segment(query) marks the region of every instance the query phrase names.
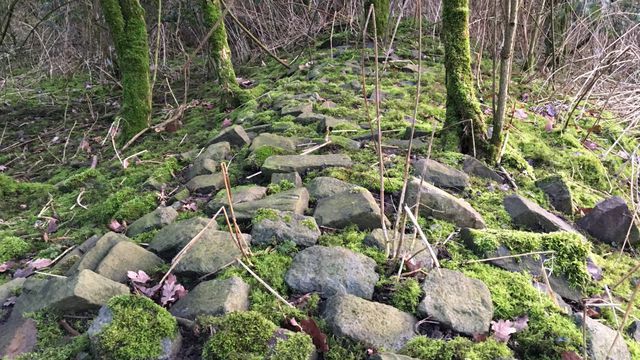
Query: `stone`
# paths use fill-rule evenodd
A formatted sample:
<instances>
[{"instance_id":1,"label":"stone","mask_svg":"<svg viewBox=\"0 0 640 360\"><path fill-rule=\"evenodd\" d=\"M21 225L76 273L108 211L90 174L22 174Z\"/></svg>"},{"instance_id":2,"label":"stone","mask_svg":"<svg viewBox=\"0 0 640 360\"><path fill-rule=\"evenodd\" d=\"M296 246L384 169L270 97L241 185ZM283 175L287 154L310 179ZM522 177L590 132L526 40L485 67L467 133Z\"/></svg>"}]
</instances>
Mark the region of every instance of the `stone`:
<instances>
[{"instance_id":1,"label":"stone","mask_svg":"<svg viewBox=\"0 0 640 360\"><path fill-rule=\"evenodd\" d=\"M505 180L496 172L487 166L481 161L471 156L464 156L463 167L463 171L468 174L474 176L491 180L501 183Z\"/></svg>"},{"instance_id":2,"label":"stone","mask_svg":"<svg viewBox=\"0 0 640 360\"><path fill-rule=\"evenodd\" d=\"M236 245L234 240L229 232L221 231L205 232L184 254L184 255L175 267L175 272L178 275L195 276L200 276L218 271L242 256L242 254ZM245 239L248 240L248 235L245 235Z\"/></svg>"},{"instance_id":3,"label":"stone","mask_svg":"<svg viewBox=\"0 0 640 360\"><path fill-rule=\"evenodd\" d=\"M281 149L290 152L296 151L296 143L291 137L287 137L279 135L267 133L263 133L254 138L251 144L250 150L254 151L262 147L267 146Z\"/></svg>"},{"instance_id":4,"label":"stone","mask_svg":"<svg viewBox=\"0 0 640 360\"><path fill-rule=\"evenodd\" d=\"M389 350L399 350L411 339L416 336L414 328L418 320L410 314L401 311L391 306L366 300L352 295L342 294L331 297L327 302L322 315L333 334L337 336L343 336L362 343L367 347L382 348Z\"/></svg>"},{"instance_id":5,"label":"stone","mask_svg":"<svg viewBox=\"0 0 640 360\"><path fill-rule=\"evenodd\" d=\"M595 360L630 360L631 356L623 337L621 336L616 336L617 332L603 324L587 316L585 325L588 339L587 346L588 359ZM574 319L579 327L583 326L583 319L582 314L575 314ZM615 338L618 337L610 353L609 350Z\"/></svg>"},{"instance_id":6,"label":"stone","mask_svg":"<svg viewBox=\"0 0 640 360\"><path fill-rule=\"evenodd\" d=\"M31 352L35 349L37 342L37 330L36 323L33 319L25 318L14 311L6 322L0 323L0 358L10 360L15 359L20 355L26 353Z\"/></svg>"},{"instance_id":7,"label":"stone","mask_svg":"<svg viewBox=\"0 0 640 360\"><path fill-rule=\"evenodd\" d=\"M298 172L292 172L290 173L276 173L272 174L271 179L271 184L279 184L284 180L285 180L291 183L296 187L301 187L302 185L302 180Z\"/></svg>"},{"instance_id":8,"label":"stone","mask_svg":"<svg viewBox=\"0 0 640 360\"><path fill-rule=\"evenodd\" d=\"M439 269L439 271L431 271L426 277L423 284L425 296L418 306L418 311L431 319L438 322L455 331L469 335L485 333L489 331L489 327L493 316L493 306L489 289L482 281L470 278L459 272L446 269Z\"/></svg>"},{"instance_id":9,"label":"stone","mask_svg":"<svg viewBox=\"0 0 640 360\"><path fill-rule=\"evenodd\" d=\"M238 125L233 125L224 129L217 135L209 141L208 145L209 145L221 142L227 142L233 147L241 147L245 145L248 145L251 141L249 137L242 126Z\"/></svg>"},{"instance_id":10,"label":"stone","mask_svg":"<svg viewBox=\"0 0 640 360\"><path fill-rule=\"evenodd\" d=\"M318 130L320 133L324 133L327 131L342 129L357 129L358 125L351 121L342 119L338 119L330 116L326 116L318 123Z\"/></svg>"},{"instance_id":11,"label":"stone","mask_svg":"<svg viewBox=\"0 0 640 360\"><path fill-rule=\"evenodd\" d=\"M363 188L362 188L324 198L318 201L316 208L314 212L314 217L319 225L339 229L352 225L356 225L361 230L373 229L377 227L381 226L381 211L375 199L369 191Z\"/></svg>"},{"instance_id":12,"label":"stone","mask_svg":"<svg viewBox=\"0 0 640 360\"><path fill-rule=\"evenodd\" d=\"M132 237L141 233L157 229L174 222L178 215L177 211L173 207L160 206L150 213L147 214L135 221L127 228L127 235Z\"/></svg>"},{"instance_id":13,"label":"stone","mask_svg":"<svg viewBox=\"0 0 640 360\"><path fill-rule=\"evenodd\" d=\"M129 241L129 239L124 235L113 232L108 232L108 233L99 238L94 244L86 247L84 252L85 254L80 260L75 267L71 268L67 273L67 275L71 275L78 271L87 269L91 270L95 270L104 257L105 257L114 245L122 241Z\"/></svg>"},{"instance_id":14,"label":"stone","mask_svg":"<svg viewBox=\"0 0 640 360\"><path fill-rule=\"evenodd\" d=\"M148 249L156 253L166 260L170 260L200 232L211 220L201 217L194 217L189 219L170 224L159 230L149 244ZM217 230L217 224L214 220L209 226L208 231L213 231Z\"/></svg>"},{"instance_id":15,"label":"stone","mask_svg":"<svg viewBox=\"0 0 640 360\"><path fill-rule=\"evenodd\" d=\"M105 304L111 297L131 293L127 286L101 276L90 270L86 269L73 276L61 278L55 277L43 282L39 282L30 288L25 287L16 302L14 312L21 314L32 312L47 308L64 312L81 312L96 309Z\"/></svg>"},{"instance_id":16,"label":"stone","mask_svg":"<svg viewBox=\"0 0 640 360\"><path fill-rule=\"evenodd\" d=\"M265 187L253 185L240 185L242 186L231 187L231 193L234 209L237 204L259 200L265 197L268 189ZM222 188L207 205L207 213L211 215L215 213L223 206L228 206L229 204L226 190Z\"/></svg>"},{"instance_id":17,"label":"stone","mask_svg":"<svg viewBox=\"0 0 640 360\"><path fill-rule=\"evenodd\" d=\"M547 196L551 204L556 210L569 215L573 214L573 204L570 189L562 177L557 175L553 175L536 181L536 186L542 190Z\"/></svg>"},{"instance_id":18,"label":"stone","mask_svg":"<svg viewBox=\"0 0 640 360\"><path fill-rule=\"evenodd\" d=\"M0 286L0 308L2 308L2 304L9 298L20 292L26 279L27 278L15 278L1 285ZM0 311L0 317L3 315Z\"/></svg>"},{"instance_id":19,"label":"stone","mask_svg":"<svg viewBox=\"0 0 640 360\"><path fill-rule=\"evenodd\" d=\"M151 252L129 241L123 241L114 245L106 256L102 260L95 270L96 273L109 279L118 282L123 283L127 281L127 272L141 270L150 273L164 262L161 259Z\"/></svg>"},{"instance_id":20,"label":"stone","mask_svg":"<svg viewBox=\"0 0 640 360\"><path fill-rule=\"evenodd\" d=\"M323 121L326 116L326 115L314 113L312 112L305 112L300 114L296 117L295 122L303 125L307 125L309 124Z\"/></svg>"},{"instance_id":21,"label":"stone","mask_svg":"<svg viewBox=\"0 0 640 360\"><path fill-rule=\"evenodd\" d=\"M418 359L407 356L387 352L383 352L381 353L377 353L370 357L369 360L420 360Z\"/></svg>"},{"instance_id":22,"label":"stone","mask_svg":"<svg viewBox=\"0 0 640 360\"><path fill-rule=\"evenodd\" d=\"M321 297L327 298L337 294L349 294L368 299L372 298L375 285L379 278L375 270L376 262L371 258L342 247L329 247L316 245L300 251L294 257L292 263L285 276L286 283L293 291L303 294L317 291Z\"/></svg>"},{"instance_id":23,"label":"stone","mask_svg":"<svg viewBox=\"0 0 640 360\"><path fill-rule=\"evenodd\" d=\"M313 104L310 102L306 102L302 103L287 104L281 108L281 115L284 116L290 115L295 117L303 113L311 113L313 110Z\"/></svg>"},{"instance_id":24,"label":"stone","mask_svg":"<svg viewBox=\"0 0 640 360\"><path fill-rule=\"evenodd\" d=\"M631 324L627 329L627 334L633 339L637 342L640 342L640 320L634 320Z\"/></svg>"},{"instance_id":25,"label":"stone","mask_svg":"<svg viewBox=\"0 0 640 360\"><path fill-rule=\"evenodd\" d=\"M216 173L219 164L216 160L206 158L202 159L199 158L187 171L186 178L190 180L197 176L202 175L208 175Z\"/></svg>"},{"instance_id":26,"label":"stone","mask_svg":"<svg viewBox=\"0 0 640 360\"><path fill-rule=\"evenodd\" d=\"M102 236L97 235L93 235L69 252L64 256L54 265L52 269L58 271L67 272L71 269L75 270L76 269L81 258L93 248L101 237ZM110 233L116 235L121 236L125 239L128 239L124 236L113 233Z\"/></svg>"},{"instance_id":27,"label":"stone","mask_svg":"<svg viewBox=\"0 0 640 360\"><path fill-rule=\"evenodd\" d=\"M197 316L204 315L219 316L234 311L246 311L249 307L249 294L250 286L244 282L241 278L235 276L230 278L222 280L213 280L201 282L194 288L183 298L179 300L171 307L170 312L175 316L194 320Z\"/></svg>"},{"instance_id":28,"label":"stone","mask_svg":"<svg viewBox=\"0 0 640 360\"><path fill-rule=\"evenodd\" d=\"M452 189L460 191L469 187L469 176L466 174L460 171L431 159L420 159L413 165L416 176L424 175L424 180L440 188Z\"/></svg>"},{"instance_id":29,"label":"stone","mask_svg":"<svg viewBox=\"0 0 640 360\"><path fill-rule=\"evenodd\" d=\"M596 204L595 208L576 223L578 226L599 241L609 244L621 246L629 233L628 242L633 245L638 243L640 239L640 234L636 225L632 222L633 216L626 203L622 198L615 196Z\"/></svg>"},{"instance_id":30,"label":"stone","mask_svg":"<svg viewBox=\"0 0 640 360\"><path fill-rule=\"evenodd\" d=\"M409 182L407 188L406 203L411 206L416 204L417 195L420 191L420 213L422 216L429 217L450 222L460 227L466 227L482 229L487 227L484 220L480 214L467 202L450 194L445 191L417 178L413 177Z\"/></svg>"},{"instance_id":31,"label":"stone","mask_svg":"<svg viewBox=\"0 0 640 360\"><path fill-rule=\"evenodd\" d=\"M325 155L274 155L267 158L262 166L262 170L265 174L269 175L273 173L284 172L297 172L304 175L307 171L320 170L329 167L351 167L352 163L351 159L348 155L342 154L327 154Z\"/></svg>"},{"instance_id":32,"label":"stone","mask_svg":"<svg viewBox=\"0 0 640 360\"><path fill-rule=\"evenodd\" d=\"M216 173L214 174L202 175L196 176L189 181L186 185L187 189L192 193L207 194L224 188L224 177L222 173Z\"/></svg>"},{"instance_id":33,"label":"stone","mask_svg":"<svg viewBox=\"0 0 640 360\"><path fill-rule=\"evenodd\" d=\"M306 209L307 209L309 201L309 194L306 188L302 187L289 190L268 196L262 199L254 201L240 203L234 206L234 211L237 219L242 220L252 219L260 208L266 208L284 211L290 211L297 214L303 214Z\"/></svg>"},{"instance_id":34,"label":"stone","mask_svg":"<svg viewBox=\"0 0 640 360\"><path fill-rule=\"evenodd\" d=\"M318 200L338 194L350 191L359 187L335 178L329 177L324 177L316 177L307 184L307 188L311 197L314 199Z\"/></svg>"},{"instance_id":35,"label":"stone","mask_svg":"<svg viewBox=\"0 0 640 360\"><path fill-rule=\"evenodd\" d=\"M187 172L187 178L190 179L196 176L208 174L216 172L219 162L228 158L231 151L230 143L225 141L223 142L217 142L210 145L200 154L194 160L192 165Z\"/></svg>"},{"instance_id":36,"label":"stone","mask_svg":"<svg viewBox=\"0 0 640 360\"><path fill-rule=\"evenodd\" d=\"M560 218L544 209L532 201L515 194L505 197L503 201L505 209L511 217L514 224L536 232L542 232L565 231L576 232L572 227Z\"/></svg>"},{"instance_id":37,"label":"stone","mask_svg":"<svg viewBox=\"0 0 640 360\"><path fill-rule=\"evenodd\" d=\"M407 259L411 258L412 263L421 268L430 269L433 267L433 260L427 247L418 236L415 242L413 249L411 247L411 242L414 234L405 234L403 243L398 255ZM386 242L382 228L377 228L365 237L364 244L368 246L374 247L382 251L386 251ZM391 241L394 236L394 234L399 241L399 234L395 234L391 231L387 231ZM397 248L397 243L395 243L393 249Z\"/></svg>"},{"instance_id":38,"label":"stone","mask_svg":"<svg viewBox=\"0 0 640 360\"><path fill-rule=\"evenodd\" d=\"M252 243L258 245L276 245L287 241L291 241L300 246L306 247L315 245L321 233L314 218L293 213L294 212L281 212L273 209L275 218L266 217L257 222L254 221L252 228Z\"/></svg>"}]
</instances>

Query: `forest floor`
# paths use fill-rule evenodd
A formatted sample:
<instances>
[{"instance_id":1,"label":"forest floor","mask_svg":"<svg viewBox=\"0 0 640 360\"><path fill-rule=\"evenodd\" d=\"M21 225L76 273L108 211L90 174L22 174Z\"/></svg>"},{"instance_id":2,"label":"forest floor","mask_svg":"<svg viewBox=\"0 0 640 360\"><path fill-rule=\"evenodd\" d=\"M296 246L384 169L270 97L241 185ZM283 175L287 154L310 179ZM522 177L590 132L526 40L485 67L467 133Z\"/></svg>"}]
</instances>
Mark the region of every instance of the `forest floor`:
<instances>
[{"instance_id":1,"label":"forest floor","mask_svg":"<svg viewBox=\"0 0 640 360\"><path fill-rule=\"evenodd\" d=\"M79 71L65 77L44 77L15 69L0 91L0 286L21 275L44 280L66 274L67 269L53 265L33 266L35 259L56 259L95 235L126 231L126 227L161 205L174 205L180 221L196 217L211 218L206 205L218 191L183 193L193 161L221 131L240 124L252 140L264 132L295 139L295 150L274 144L255 149L247 145L233 148L229 157L230 184L266 186L271 196L289 190L291 182L272 183L263 165L270 156L295 154L332 140L311 154L348 154L353 166L316 169L300 174L306 186L316 177L329 176L366 189L380 201L379 159L371 127L376 130L375 77L379 75L386 214L393 224L403 180L406 152L414 112L418 74L417 36L408 23L401 27L391 58L374 61L369 48L364 70L368 102L363 98L361 51L346 34L337 34L330 49L326 41L304 55L291 72L275 62L239 68L243 88L256 99L236 109L219 109L213 88L204 76L191 80L183 118L157 131L151 130L127 148L112 135L121 91L112 81L100 81L98 74ZM489 359L496 355L526 359L558 359L568 353L584 354L583 331L569 313L585 314L617 330L630 300L628 323L640 317L640 299L635 297L633 277L617 284L637 263L635 246L604 243L590 236L576 244L571 238L536 237L527 226L513 220L503 204L507 198L517 193L555 214L570 225L584 217L600 202L618 196L633 204L637 140L625 131L613 112L588 103L581 104L566 130L561 131L571 97L553 93L542 79L516 71L513 75L507 127L509 136L497 182L472 175L464 190L451 192L481 214L487 229L481 241L497 241L515 254L540 251L555 251L542 257L548 270L565 277L584 297L576 301L565 298L567 306L536 287L545 277L503 270L482 260L488 255L466 246L458 225L436 216L420 215L417 222L436 251L440 266L483 281L491 293L494 321L516 319L527 314L529 326L502 343L498 333L484 341L427 321L416 328L431 341L414 339L397 352L422 359L466 358ZM320 226L319 245L344 247L375 259L378 279L372 299L423 319L417 305L425 297L422 288L427 271L405 268L398 280L399 262L387 258L383 250L367 246L364 239L374 228ZM425 36L412 163L428 157L454 169L463 169L464 155L444 150L438 135L445 117L443 50L437 39ZM275 246L253 245L253 271L288 300L300 306L295 314L313 318L328 337L328 352L322 353L325 359L364 359L374 346L335 333L320 313L325 300L302 301L285 280L285 273L302 247L286 243ZM84 335L97 311L93 310L75 316L49 310L33 313L39 336L35 347L28 359L74 359L89 348ZM236 275L251 285L250 308L280 326L292 313L242 268L232 267L214 276L220 280ZM180 67L162 69L168 80L156 82L153 123L160 123L176 113L184 93ZM210 334L206 325L181 325L183 343L180 358L198 358ZM571 209L560 214L539 184L558 175L571 194ZM488 120L491 116L491 62L485 59L480 63L482 106ZM144 247L153 241L159 228L133 235L130 240ZM624 331L623 336L633 359L640 359L640 345ZM0 323L7 320L18 292L0 308ZM184 275L177 278L189 291L202 280ZM169 261L148 274L156 281L169 270ZM310 120L302 120L292 108L299 106L312 107L303 112ZM242 232L252 233L252 220L239 222ZM328 133L323 124L335 120ZM221 216L218 227L227 227ZM412 223L404 230L413 233Z\"/></svg>"}]
</instances>

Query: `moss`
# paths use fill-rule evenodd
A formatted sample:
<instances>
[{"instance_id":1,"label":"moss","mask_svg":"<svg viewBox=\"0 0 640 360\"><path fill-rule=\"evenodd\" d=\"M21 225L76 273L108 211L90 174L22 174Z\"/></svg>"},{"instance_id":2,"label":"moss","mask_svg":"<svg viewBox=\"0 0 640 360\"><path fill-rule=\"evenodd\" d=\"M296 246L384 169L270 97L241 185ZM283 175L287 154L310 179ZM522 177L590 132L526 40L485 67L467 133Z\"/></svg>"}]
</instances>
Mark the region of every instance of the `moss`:
<instances>
[{"instance_id":1,"label":"moss","mask_svg":"<svg viewBox=\"0 0 640 360\"><path fill-rule=\"evenodd\" d=\"M405 312L415 313L422 294L422 290L418 281L412 278L408 278L408 279L401 281L395 288L391 296L390 301L393 306Z\"/></svg>"},{"instance_id":2,"label":"moss","mask_svg":"<svg viewBox=\"0 0 640 360\"><path fill-rule=\"evenodd\" d=\"M282 155L288 153L282 149L277 147L269 146L265 145L255 150L251 153L247 159L248 164L255 168L261 168L267 158L274 155Z\"/></svg>"},{"instance_id":3,"label":"moss","mask_svg":"<svg viewBox=\"0 0 640 360\"><path fill-rule=\"evenodd\" d=\"M56 184L57 188L63 191L67 191L87 186L94 183L103 183L105 178L99 169L88 169L82 170L74 174L69 176L60 182Z\"/></svg>"},{"instance_id":4,"label":"moss","mask_svg":"<svg viewBox=\"0 0 640 360\"><path fill-rule=\"evenodd\" d=\"M69 339L66 331L64 331L59 322L63 319L61 314L47 310L43 310L26 315L35 321L38 334L36 346L34 352L21 355L17 358L20 360L66 360L75 358L77 354L89 350L89 338L85 335L79 336ZM72 327L80 332L86 331L88 324L84 319L66 319Z\"/></svg>"},{"instance_id":5,"label":"moss","mask_svg":"<svg viewBox=\"0 0 640 360\"><path fill-rule=\"evenodd\" d=\"M295 188L295 186L291 181L284 179L282 180L276 184L272 183L268 185L267 189L267 193L270 194L275 194Z\"/></svg>"},{"instance_id":6,"label":"moss","mask_svg":"<svg viewBox=\"0 0 640 360\"><path fill-rule=\"evenodd\" d=\"M120 220L133 221L153 210L156 206L156 198L155 194L150 192L141 194L133 188L129 187L125 187L109 195L109 196L100 203L92 206L86 214L86 219L103 224L113 218Z\"/></svg>"},{"instance_id":7,"label":"moss","mask_svg":"<svg viewBox=\"0 0 640 360\"><path fill-rule=\"evenodd\" d=\"M66 344L59 346L54 346L46 348L42 348L38 347L38 351L31 353L23 354L16 358L18 360L63 360L76 359L82 353L89 352L90 342L87 335L75 336Z\"/></svg>"},{"instance_id":8,"label":"moss","mask_svg":"<svg viewBox=\"0 0 640 360\"><path fill-rule=\"evenodd\" d=\"M279 218L278 212L276 210L267 208L261 208L256 211L256 215L252 218L252 223L255 224L259 223L265 220L277 221Z\"/></svg>"},{"instance_id":9,"label":"moss","mask_svg":"<svg viewBox=\"0 0 640 360\"><path fill-rule=\"evenodd\" d=\"M366 246L363 243L367 233L358 231L354 225L345 229L341 232L338 232L331 234L324 233L318 240L318 245L329 246L341 246L362 254L374 259L378 265L382 265L386 264L386 257L384 253L376 248Z\"/></svg>"},{"instance_id":10,"label":"moss","mask_svg":"<svg viewBox=\"0 0 640 360\"><path fill-rule=\"evenodd\" d=\"M132 240L133 241L138 244L147 244L151 242L159 230L157 229L141 233L133 237Z\"/></svg>"},{"instance_id":11,"label":"moss","mask_svg":"<svg viewBox=\"0 0 640 360\"><path fill-rule=\"evenodd\" d=\"M0 233L0 263L10 260L16 260L26 255L31 249L31 245L25 241L20 238L15 236L11 236L5 233Z\"/></svg>"},{"instance_id":12,"label":"moss","mask_svg":"<svg viewBox=\"0 0 640 360\"><path fill-rule=\"evenodd\" d=\"M487 339L486 341L475 343L468 339L461 337L457 337L451 340L437 340L422 336L410 340L400 353L423 360L485 360L508 359L513 357L511 350L504 344L499 343L492 339Z\"/></svg>"},{"instance_id":13,"label":"moss","mask_svg":"<svg viewBox=\"0 0 640 360\"><path fill-rule=\"evenodd\" d=\"M310 230L314 231L318 229L316 222L314 220L310 219L307 218L307 219L302 220L301 224Z\"/></svg>"},{"instance_id":14,"label":"moss","mask_svg":"<svg viewBox=\"0 0 640 360\"><path fill-rule=\"evenodd\" d=\"M367 0L365 8L365 18L368 13L370 6L373 5L374 7L376 35L381 40L386 34L390 13L390 0ZM370 22L369 27L369 31L373 34L373 26Z\"/></svg>"},{"instance_id":15,"label":"moss","mask_svg":"<svg viewBox=\"0 0 640 360\"><path fill-rule=\"evenodd\" d=\"M310 337L303 333L294 333L288 335L286 339L277 341L274 354L270 358L270 360L308 360L315 350L315 348Z\"/></svg>"},{"instance_id":16,"label":"moss","mask_svg":"<svg viewBox=\"0 0 640 360\"><path fill-rule=\"evenodd\" d=\"M268 343L277 328L274 324L255 311L249 311L247 312L233 312L221 318L212 319L212 325L216 328L216 332L204 345L202 357L206 360L231 360L262 359L268 350Z\"/></svg>"}]
</instances>

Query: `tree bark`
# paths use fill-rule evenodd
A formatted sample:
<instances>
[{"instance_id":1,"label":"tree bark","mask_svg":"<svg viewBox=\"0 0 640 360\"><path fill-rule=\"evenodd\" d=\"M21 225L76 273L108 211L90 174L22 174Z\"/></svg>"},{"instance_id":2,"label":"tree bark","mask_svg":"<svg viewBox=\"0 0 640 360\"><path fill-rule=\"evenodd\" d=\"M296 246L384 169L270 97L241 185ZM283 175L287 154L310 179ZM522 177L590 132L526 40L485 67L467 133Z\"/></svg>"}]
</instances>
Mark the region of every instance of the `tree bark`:
<instances>
[{"instance_id":1,"label":"tree bark","mask_svg":"<svg viewBox=\"0 0 640 360\"><path fill-rule=\"evenodd\" d=\"M123 124L122 138L125 142L148 126L151 113L151 91L149 75L149 50L144 12L138 0L101 0L101 6L115 46L118 66L122 75L123 97L123 103L121 113Z\"/></svg>"},{"instance_id":2,"label":"tree bark","mask_svg":"<svg viewBox=\"0 0 640 360\"><path fill-rule=\"evenodd\" d=\"M514 45L514 38L517 27L518 12L519 0L505 0L506 9L509 9L505 15L505 37L501 53L500 74L500 79L499 92L497 102L497 111L494 115L493 124L493 132L491 141L493 146L492 153L496 156L499 154L503 139L502 129L503 130L507 98L511 73L512 58Z\"/></svg>"},{"instance_id":3,"label":"tree bark","mask_svg":"<svg viewBox=\"0 0 640 360\"><path fill-rule=\"evenodd\" d=\"M365 4L365 18L368 13L370 6L373 5L374 9L376 24L376 35L380 41L385 35L387 30L390 13L390 0L367 0ZM369 28L373 30L373 27Z\"/></svg>"},{"instance_id":4,"label":"tree bark","mask_svg":"<svg viewBox=\"0 0 640 360\"><path fill-rule=\"evenodd\" d=\"M443 23L442 34L445 53L446 87L447 91L445 124L442 133L443 144L446 149L474 155L485 155L488 150L488 143L486 133L486 127L481 109L474 90L472 73L469 34L469 0L448 0L443 2L442 19Z\"/></svg>"},{"instance_id":5,"label":"tree bark","mask_svg":"<svg viewBox=\"0 0 640 360\"><path fill-rule=\"evenodd\" d=\"M542 3L536 15L535 19L528 49L526 61L524 65L524 71L530 71L535 70L536 66L536 51L538 44L540 29L542 25L542 18L544 13L544 9L546 4L546 0L542 0Z\"/></svg>"}]
</instances>

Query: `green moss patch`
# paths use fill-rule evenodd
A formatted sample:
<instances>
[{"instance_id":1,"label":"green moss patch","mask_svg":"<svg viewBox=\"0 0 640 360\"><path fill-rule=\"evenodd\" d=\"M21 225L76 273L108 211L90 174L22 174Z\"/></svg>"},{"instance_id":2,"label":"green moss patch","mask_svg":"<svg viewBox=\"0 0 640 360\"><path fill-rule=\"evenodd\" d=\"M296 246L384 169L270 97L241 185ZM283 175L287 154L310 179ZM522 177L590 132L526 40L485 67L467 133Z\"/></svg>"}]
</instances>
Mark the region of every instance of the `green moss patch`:
<instances>
[{"instance_id":1,"label":"green moss patch","mask_svg":"<svg viewBox=\"0 0 640 360\"><path fill-rule=\"evenodd\" d=\"M499 343L492 339L481 342L475 343L469 339L461 337L457 337L451 340L437 340L422 336L410 340L400 353L422 360L486 360L505 359L512 358L513 354L509 348L504 344Z\"/></svg>"},{"instance_id":2,"label":"green moss patch","mask_svg":"<svg viewBox=\"0 0 640 360\"><path fill-rule=\"evenodd\" d=\"M24 256L31 250L31 245L25 241L18 237L9 235L5 233L0 233L0 263L10 260L14 259L14 260Z\"/></svg>"}]
</instances>

